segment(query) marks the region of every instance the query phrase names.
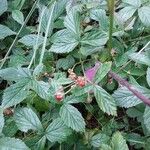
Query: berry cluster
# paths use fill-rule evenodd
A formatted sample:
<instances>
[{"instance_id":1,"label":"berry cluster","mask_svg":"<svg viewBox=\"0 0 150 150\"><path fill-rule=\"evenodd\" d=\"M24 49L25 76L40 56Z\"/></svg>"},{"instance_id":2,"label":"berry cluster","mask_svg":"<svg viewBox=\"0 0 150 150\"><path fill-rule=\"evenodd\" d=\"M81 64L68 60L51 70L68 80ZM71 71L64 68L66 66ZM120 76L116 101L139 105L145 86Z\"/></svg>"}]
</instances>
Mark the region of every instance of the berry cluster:
<instances>
[{"instance_id":1,"label":"berry cluster","mask_svg":"<svg viewBox=\"0 0 150 150\"><path fill-rule=\"evenodd\" d=\"M85 77L81 76L77 76L73 71L73 69L69 69L68 71L69 75L68 77L72 80L74 81L74 85L72 86L71 87L71 88L75 86L84 87L85 86L87 82ZM55 96L55 98L57 102L61 102L63 99L65 94L64 91L63 87L61 86L57 91L54 96Z\"/></svg>"},{"instance_id":2,"label":"berry cluster","mask_svg":"<svg viewBox=\"0 0 150 150\"><path fill-rule=\"evenodd\" d=\"M77 86L78 85L80 87L84 87L86 85L86 81L85 77L81 76L77 76L73 71L74 70L70 69L68 71L69 75L69 78L73 80Z\"/></svg>"}]
</instances>

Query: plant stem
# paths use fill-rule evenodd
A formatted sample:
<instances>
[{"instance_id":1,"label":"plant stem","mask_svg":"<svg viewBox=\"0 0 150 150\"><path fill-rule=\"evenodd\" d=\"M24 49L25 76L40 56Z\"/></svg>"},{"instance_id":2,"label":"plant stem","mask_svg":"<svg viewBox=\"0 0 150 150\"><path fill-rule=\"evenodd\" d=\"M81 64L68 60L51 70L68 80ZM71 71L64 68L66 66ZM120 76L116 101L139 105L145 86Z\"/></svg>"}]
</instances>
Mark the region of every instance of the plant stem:
<instances>
[{"instance_id":1,"label":"plant stem","mask_svg":"<svg viewBox=\"0 0 150 150\"><path fill-rule=\"evenodd\" d=\"M31 59L30 63L28 67L29 69L31 67L34 60L36 56L36 54L38 47L38 42L40 34L41 27L42 23L42 19L45 12L46 8L43 10L42 11L40 21L39 20L38 32L36 40L36 44L35 47L33 47L34 50L33 55Z\"/></svg>"},{"instance_id":2,"label":"plant stem","mask_svg":"<svg viewBox=\"0 0 150 150\"><path fill-rule=\"evenodd\" d=\"M53 21L53 15L55 4L56 3L52 4L51 9L51 11L49 17L48 23L46 29L44 40L43 44L42 49L40 60L39 64L43 64L42 63L43 60L46 47L47 39L50 29L52 30L52 26L51 28Z\"/></svg>"},{"instance_id":3,"label":"plant stem","mask_svg":"<svg viewBox=\"0 0 150 150\"><path fill-rule=\"evenodd\" d=\"M109 37L108 46L109 52L111 52L112 46L112 37L113 31L114 17L115 1L116 0L108 0L108 4L109 16L109 20L110 18L109 22L110 20L109 29Z\"/></svg>"},{"instance_id":4,"label":"plant stem","mask_svg":"<svg viewBox=\"0 0 150 150\"><path fill-rule=\"evenodd\" d=\"M138 98L146 104L150 106L150 99L144 96L141 92L137 90L130 84L125 80L123 79L115 73L111 71L109 73L112 78L114 79L123 86L124 86L130 91Z\"/></svg>"}]
</instances>

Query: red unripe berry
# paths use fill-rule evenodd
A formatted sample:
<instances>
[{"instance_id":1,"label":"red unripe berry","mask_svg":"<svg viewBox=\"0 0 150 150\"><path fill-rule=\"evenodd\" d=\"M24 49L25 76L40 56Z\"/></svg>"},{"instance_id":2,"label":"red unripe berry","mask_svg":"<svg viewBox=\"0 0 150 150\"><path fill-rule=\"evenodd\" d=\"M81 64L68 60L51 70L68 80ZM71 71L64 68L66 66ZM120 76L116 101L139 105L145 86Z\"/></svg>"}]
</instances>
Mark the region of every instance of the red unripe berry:
<instances>
[{"instance_id":1,"label":"red unripe berry","mask_svg":"<svg viewBox=\"0 0 150 150\"><path fill-rule=\"evenodd\" d=\"M55 99L59 102L63 100L64 96L65 95L61 92L57 92L55 95Z\"/></svg>"},{"instance_id":2,"label":"red unripe berry","mask_svg":"<svg viewBox=\"0 0 150 150\"><path fill-rule=\"evenodd\" d=\"M76 84L81 87L85 86L86 82L84 77L79 76L76 80Z\"/></svg>"}]
</instances>

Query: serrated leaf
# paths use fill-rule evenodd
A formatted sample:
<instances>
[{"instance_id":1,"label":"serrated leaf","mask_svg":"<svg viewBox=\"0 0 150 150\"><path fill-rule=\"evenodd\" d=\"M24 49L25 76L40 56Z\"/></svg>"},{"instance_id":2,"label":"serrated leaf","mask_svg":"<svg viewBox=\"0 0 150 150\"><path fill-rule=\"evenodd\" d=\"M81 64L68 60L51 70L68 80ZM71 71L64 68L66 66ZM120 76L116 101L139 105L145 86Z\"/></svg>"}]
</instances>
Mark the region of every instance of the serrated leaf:
<instances>
[{"instance_id":1,"label":"serrated leaf","mask_svg":"<svg viewBox=\"0 0 150 150\"><path fill-rule=\"evenodd\" d=\"M84 119L81 114L76 108L71 105L67 104L64 104L60 109L59 115L60 113L61 118L65 124L69 127L70 127L74 130L78 132L81 131L82 133L85 129L85 123Z\"/></svg>"},{"instance_id":2,"label":"serrated leaf","mask_svg":"<svg viewBox=\"0 0 150 150\"><path fill-rule=\"evenodd\" d=\"M38 64L35 68L33 72L33 76L36 77L37 77L43 72L44 66L43 64Z\"/></svg>"},{"instance_id":3,"label":"serrated leaf","mask_svg":"<svg viewBox=\"0 0 150 150\"><path fill-rule=\"evenodd\" d=\"M114 92L114 94L112 95L115 100L117 105L123 107L127 108L135 106L143 102L138 98L130 91L125 87L122 87L120 88ZM139 91L143 94L148 97L150 97L150 93L149 95L150 91L148 89L141 87L138 88L134 87L133 88Z\"/></svg>"},{"instance_id":4,"label":"serrated leaf","mask_svg":"<svg viewBox=\"0 0 150 150\"><path fill-rule=\"evenodd\" d=\"M56 119L51 123L50 124L47 128L46 131L46 135L45 135L50 142L56 142L56 141L60 142L60 143L64 141L67 137L68 136L71 134L71 130L68 128L67 127L59 117L58 119Z\"/></svg>"},{"instance_id":5,"label":"serrated leaf","mask_svg":"<svg viewBox=\"0 0 150 150\"><path fill-rule=\"evenodd\" d=\"M67 53L73 50L74 50L74 49L78 44L78 42L69 31L65 29L65 30L58 31L52 38L52 41L53 43L49 51L51 52L60 53Z\"/></svg>"},{"instance_id":6,"label":"serrated leaf","mask_svg":"<svg viewBox=\"0 0 150 150\"><path fill-rule=\"evenodd\" d=\"M146 127L148 130L149 132L150 130L150 107L147 106L145 109L144 116L143 114L144 122L144 123Z\"/></svg>"},{"instance_id":7,"label":"serrated leaf","mask_svg":"<svg viewBox=\"0 0 150 150\"><path fill-rule=\"evenodd\" d=\"M103 46L98 47L96 46L97 47L89 45L85 44L87 45L82 45L80 49L80 50L82 54L82 55L87 56L88 56L94 53L99 52L103 49Z\"/></svg>"},{"instance_id":8,"label":"serrated leaf","mask_svg":"<svg viewBox=\"0 0 150 150\"><path fill-rule=\"evenodd\" d=\"M97 83L101 81L107 74L110 70L111 68L112 63L110 62L108 62L104 63L102 65L102 62L99 68L96 73L95 78L95 82Z\"/></svg>"},{"instance_id":9,"label":"serrated leaf","mask_svg":"<svg viewBox=\"0 0 150 150\"><path fill-rule=\"evenodd\" d=\"M14 35L17 33L13 31L6 26L0 24L0 40L6 38L7 36Z\"/></svg>"},{"instance_id":10,"label":"serrated leaf","mask_svg":"<svg viewBox=\"0 0 150 150\"><path fill-rule=\"evenodd\" d=\"M46 137L44 136L35 144L34 149L35 150L43 150L45 147L46 141Z\"/></svg>"},{"instance_id":11,"label":"serrated leaf","mask_svg":"<svg viewBox=\"0 0 150 150\"><path fill-rule=\"evenodd\" d=\"M19 139L12 138L6 137L2 137L4 138L0 138L0 146L1 150L30 150L24 143L24 142Z\"/></svg>"},{"instance_id":12,"label":"serrated leaf","mask_svg":"<svg viewBox=\"0 0 150 150\"><path fill-rule=\"evenodd\" d=\"M63 103L72 104L83 102L85 102L85 98L82 94L82 96L78 96L72 95L71 96L67 96L63 101Z\"/></svg>"},{"instance_id":13,"label":"serrated leaf","mask_svg":"<svg viewBox=\"0 0 150 150\"><path fill-rule=\"evenodd\" d=\"M80 13L74 8L72 8L68 13L64 21L64 24L67 29L78 38L79 38L81 33L80 32L80 21L81 17L80 19Z\"/></svg>"},{"instance_id":14,"label":"serrated leaf","mask_svg":"<svg viewBox=\"0 0 150 150\"><path fill-rule=\"evenodd\" d=\"M147 73L146 77L148 85L150 86L150 68L147 69Z\"/></svg>"},{"instance_id":15,"label":"serrated leaf","mask_svg":"<svg viewBox=\"0 0 150 150\"><path fill-rule=\"evenodd\" d=\"M15 135L18 131L18 127L17 127L15 122L12 116L11 115L8 119L6 116L5 121L5 126L3 128L3 133L5 136L6 137L11 137L15 136Z\"/></svg>"},{"instance_id":16,"label":"serrated leaf","mask_svg":"<svg viewBox=\"0 0 150 150\"><path fill-rule=\"evenodd\" d=\"M74 58L70 55L69 54L66 58L62 58L57 61L56 68L64 68L62 69L66 70L72 67L75 63L75 62Z\"/></svg>"},{"instance_id":17,"label":"serrated leaf","mask_svg":"<svg viewBox=\"0 0 150 150\"><path fill-rule=\"evenodd\" d=\"M143 138L140 134L134 133L131 133L127 134L126 140L132 144L145 144L144 136Z\"/></svg>"},{"instance_id":18,"label":"serrated leaf","mask_svg":"<svg viewBox=\"0 0 150 150\"><path fill-rule=\"evenodd\" d=\"M137 8L141 6L141 0L123 0L124 3L131 5L134 7L138 7Z\"/></svg>"},{"instance_id":19,"label":"serrated leaf","mask_svg":"<svg viewBox=\"0 0 150 150\"><path fill-rule=\"evenodd\" d=\"M4 79L4 80L13 81L18 81L23 79L24 78L31 78L31 74L29 69L27 68L17 68L9 67L11 68L1 69L0 72L0 77Z\"/></svg>"},{"instance_id":20,"label":"serrated leaf","mask_svg":"<svg viewBox=\"0 0 150 150\"><path fill-rule=\"evenodd\" d=\"M85 85L84 87L80 88L80 87L75 89L74 94L75 96L79 96L87 94L87 93L92 91L93 90L93 86L92 86L89 84Z\"/></svg>"},{"instance_id":21,"label":"serrated leaf","mask_svg":"<svg viewBox=\"0 0 150 150\"><path fill-rule=\"evenodd\" d=\"M128 108L126 112L126 113L129 117L134 118L143 116L143 114L142 110L139 110L141 109L134 107L130 107L132 108Z\"/></svg>"},{"instance_id":22,"label":"serrated leaf","mask_svg":"<svg viewBox=\"0 0 150 150\"><path fill-rule=\"evenodd\" d=\"M129 58L136 62L136 63L143 64L150 66L150 58L148 57L149 56L144 53L133 53L129 55Z\"/></svg>"},{"instance_id":23,"label":"serrated leaf","mask_svg":"<svg viewBox=\"0 0 150 150\"><path fill-rule=\"evenodd\" d=\"M7 12L8 6L7 0L0 0L0 17L6 10Z\"/></svg>"},{"instance_id":24,"label":"serrated leaf","mask_svg":"<svg viewBox=\"0 0 150 150\"><path fill-rule=\"evenodd\" d=\"M8 108L8 107L16 105L21 102L28 96L29 92L30 79L23 79L25 80L20 80L20 81L12 85L4 90L3 98L2 103L2 107L4 108Z\"/></svg>"},{"instance_id":25,"label":"serrated leaf","mask_svg":"<svg viewBox=\"0 0 150 150\"><path fill-rule=\"evenodd\" d=\"M95 135L94 135L91 140L91 145L98 148L99 147L103 144L107 144L110 138L110 137L104 134L100 133Z\"/></svg>"},{"instance_id":26,"label":"serrated leaf","mask_svg":"<svg viewBox=\"0 0 150 150\"><path fill-rule=\"evenodd\" d=\"M42 98L46 100L49 100L50 97L48 91L50 87L50 84L43 81L39 81L33 80L32 83L31 89L32 89Z\"/></svg>"},{"instance_id":27,"label":"serrated leaf","mask_svg":"<svg viewBox=\"0 0 150 150\"><path fill-rule=\"evenodd\" d=\"M101 146L101 150L112 150L112 149L109 145L103 144Z\"/></svg>"},{"instance_id":28,"label":"serrated leaf","mask_svg":"<svg viewBox=\"0 0 150 150\"><path fill-rule=\"evenodd\" d=\"M2 132L4 125L4 121L3 110L0 106L0 133Z\"/></svg>"},{"instance_id":29,"label":"serrated leaf","mask_svg":"<svg viewBox=\"0 0 150 150\"><path fill-rule=\"evenodd\" d=\"M66 78L66 74L64 73L55 73L54 76L54 82L58 84L60 87L60 85L64 85L69 84L73 82L70 78Z\"/></svg>"},{"instance_id":30,"label":"serrated leaf","mask_svg":"<svg viewBox=\"0 0 150 150\"><path fill-rule=\"evenodd\" d=\"M23 13L19 10L13 10L12 13L12 18L20 24L23 24L24 22L24 18Z\"/></svg>"},{"instance_id":31,"label":"serrated leaf","mask_svg":"<svg viewBox=\"0 0 150 150\"><path fill-rule=\"evenodd\" d=\"M116 104L113 98L112 97L112 96L99 86L97 85L95 86L94 87L94 94L99 107L100 107L101 110L105 112L109 115L115 115L115 116L117 115L116 112L117 114L116 109Z\"/></svg>"},{"instance_id":32,"label":"serrated leaf","mask_svg":"<svg viewBox=\"0 0 150 150\"><path fill-rule=\"evenodd\" d=\"M26 0L14 0L13 2L12 0L13 10L17 9L18 10L20 10L22 8Z\"/></svg>"},{"instance_id":33,"label":"serrated leaf","mask_svg":"<svg viewBox=\"0 0 150 150\"><path fill-rule=\"evenodd\" d=\"M108 40L108 35L107 35L104 33L97 31L92 31L87 33L86 33L82 39L81 42L83 44L87 44L93 46L98 46L99 47L105 45Z\"/></svg>"},{"instance_id":34,"label":"serrated leaf","mask_svg":"<svg viewBox=\"0 0 150 150\"><path fill-rule=\"evenodd\" d=\"M132 17L135 12L136 12L137 8L132 6L128 6L126 7L125 7L118 12L119 17L120 17L123 22L127 21L128 19Z\"/></svg>"},{"instance_id":35,"label":"serrated leaf","mask_svg":"<svg viewBox=\"0 0 150 150\"><path fill-rule=\"evenodd\" d=\"M102 9L92 9L90 13L90 17L94 20L99 21L100 27L101 29L107 31L108 29L108 17L106 15L106 11Z\"/></svg>"},{"instance_id":36,"label":"serrated leaf","mask_svg":"<svg viewBox=\"0 0 150 150\"><path fill-rule=\"evenodd\" d=\"M150 7L148 6L144 6L138 9L138 14L141 21L145 26L149 27L150 25L150 18L149 20L150 16Z\"/></svg>"},{"instance_id":37,"label":"serrated leaf","mask_svg":"<svg viewBox=\"0 0 150 150\"><path fill-rule=\"evenodd\" d=\"M40 35L40 36L35 35L37 34L28 34L30 35L26 35L19 40L19 42L27 46L35 46L36 45L36 41L38 37L38 45L39 47L42 43L43 45L44 37Z\"/></svg>"},{"instance_id":38,"label":"serrated leaf","mask_svg":"<svg viewBox=\"0 0 150 150\"><path fill-rule=\"evenodd\" d=\"M56 3L54 10L54 19L56 20L63 12L68 1L69 0L58 0Z\"/></svg>"},{"instance_id":39,"label":"serrated leaf","mask_svg":"<svg viewBox=\"0 0 150 150\"><path fill-rule=\"evenodd\" d=\"M35 113L31 108L20 108L16 110L15 109L14 118L17 126L21 131L26 132L31 129L33 130L42 131L43 129L42 125L39 119Z\"/></svg>"},{"instance_id":40,"label":"serrated leaf","mask_svg":"<svg viewBox=\"0 0 150 150\"><path fill-rule=\"evenodd\" d=\"M41 5L43 6L39 8L40 17L38 18L41 18L41 14L43 14L40 12L44 11L44 15L42 16L41 29L44 33L46 30L46 28L48 23L49 17L50 12L51 14L51 8L45 7L47 6ZM55 5L54 9L53 16L54 21L59 17L64 10L65 8L65 6L67 2L67 0L58 0Z\"/></svg>"},{"instance_id":41,"label":"serrated leaf","mask_svg":"<svg viewBox=\"0 0 150 150\"><path fill-rule=\"evenodd\" d=\"M112 150L129 150L129 149L124 138L123 137L120 132L117 132L113 135L111 143L112 145Z\"/></svg>"}]
</instances>

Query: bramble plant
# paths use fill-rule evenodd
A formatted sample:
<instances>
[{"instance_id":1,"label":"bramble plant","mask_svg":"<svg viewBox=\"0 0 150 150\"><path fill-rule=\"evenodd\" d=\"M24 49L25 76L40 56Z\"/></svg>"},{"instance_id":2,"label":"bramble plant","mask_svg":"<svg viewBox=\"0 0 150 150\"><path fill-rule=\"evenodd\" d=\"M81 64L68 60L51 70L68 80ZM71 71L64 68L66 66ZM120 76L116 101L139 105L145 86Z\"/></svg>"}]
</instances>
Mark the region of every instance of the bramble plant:
<instances>
[{"instance_id":1,"label":"bramble plant","mask_svg":"<svg viewBox=\"0 0 150 150\"><path fill-rule=\"evenodd\" d=\"M150 0L37 0L33 1L29 0L0 0L0 39L1 59L0 64L1 68L0 72L1 86L0 117L0 150L59 150L127 150L132 149L143 150L150 150Z\"/></svg>"}]
</instances>

